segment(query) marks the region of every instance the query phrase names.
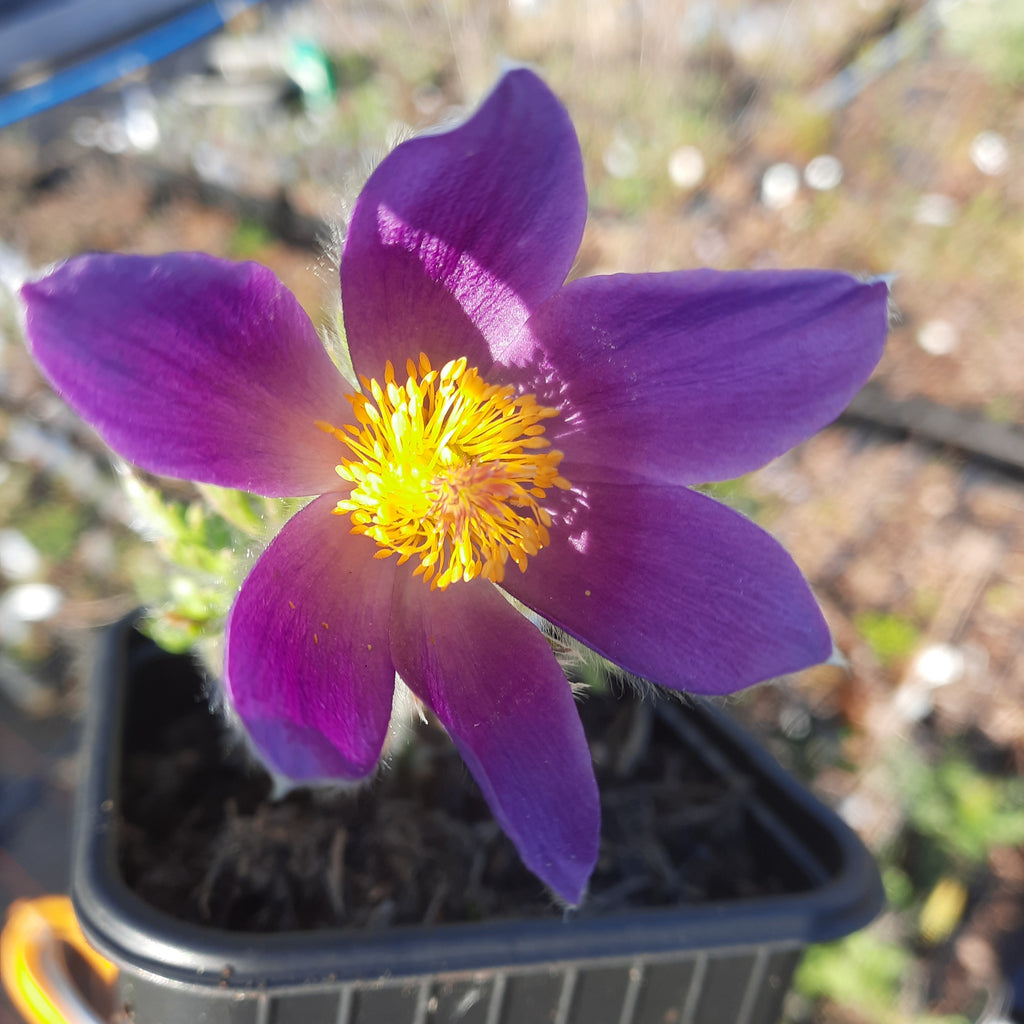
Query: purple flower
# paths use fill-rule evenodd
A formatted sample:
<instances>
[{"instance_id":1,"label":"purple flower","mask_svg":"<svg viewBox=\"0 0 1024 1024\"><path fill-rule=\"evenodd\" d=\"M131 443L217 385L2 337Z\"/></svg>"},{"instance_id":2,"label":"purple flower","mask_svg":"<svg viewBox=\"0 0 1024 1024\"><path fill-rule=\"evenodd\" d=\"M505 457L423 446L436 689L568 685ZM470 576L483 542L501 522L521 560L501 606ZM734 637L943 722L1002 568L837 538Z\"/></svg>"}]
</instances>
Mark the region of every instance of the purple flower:
<instances>
[{"instance_id":1,"label":"purple flower","mask_svg":"<svg viewBox=\"0 0 1024 1024\"><path fill-rule=\"evenodd\" d=\"M829 632L805 581L781 547L751 522L690 488L759 467L834 419L876 365L886 332L887 287L828 272L689 272L585 278L565 285L583 232L586 200L579 147L566 111L536 76L521 69L506 75L473 117L451 131L402 143L373 173L358 199L342 253L341 282L347 342L363 388L356 393L338 372L294 297L267 269L193 254L79 256L23 290L31 350L57 389L118 452L149 471L273 495L316 495L271 542L241 588L227 623L225 679L233 704L258 748L274 769L298 779L364 777L378 762L390 718L396 672L444 724L525 863L569 903L579 901L598 854L599 806L591 761L569 687L545 637L506 599L511 596L621 667L665 686L700 693L724 693L824 660L832 650Z\"/></svg>"}]
</instances>

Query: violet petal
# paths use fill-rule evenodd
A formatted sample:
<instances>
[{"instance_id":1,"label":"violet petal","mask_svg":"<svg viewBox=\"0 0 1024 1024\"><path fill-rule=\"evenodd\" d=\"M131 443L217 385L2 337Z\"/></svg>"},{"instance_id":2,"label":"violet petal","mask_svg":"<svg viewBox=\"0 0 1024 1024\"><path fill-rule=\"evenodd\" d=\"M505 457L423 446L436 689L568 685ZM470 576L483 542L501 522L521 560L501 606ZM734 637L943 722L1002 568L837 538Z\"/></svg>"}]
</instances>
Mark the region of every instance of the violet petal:
<instances>
[{"instance_id":1,"label":"violet petal","mask_svg":"<svg viewBox=\"0 0 1024 1024\"><path fill-rule=\"evenodd\" d=\"M513 841L526 865L567 902L578 903L597 858L600 815L598 796L589 750L570 688L543 635L512 608L489 581L458 582L444 590L431 592L420 579L407 574L396 586L395 623L391 641L396 669L413 691L434 711L453 739L503 829Z\"/></svg>"},{"instance_id":2,"label":"violet petal","mask_svg":"<svg viewBox=\"0 0 1024 1024\"><path fill-rule=\"evenodd\" d=\"M345 242L341 267L342 295L347 338L356 372L379 379L387 359L402 373L407 362L425 351L437 369L450 359L464 356L485 374L493 361L523 364L532 350L532 339L521 329L529 314L562 284L575 258L585 222L586 198L579 147L568 113L538 77L525 69L507 73L471 119L451 131L412 139L399 145L371 175L357 202Z\"/></svg>"},{"instance_id":3,"label":"violet petal","mask_svg":"<svg viewBox=\"0 0 1024 1024\"><path fill-rule=\"evenodd\" d=\"M551 530L551 544L531 558L525 573L508 572L502 585L509 593L622 668L664 686L696 693L726 693L824 661L832 652L829 632L809 587L788 554L773 538L737 513L699 493L684 488L593 483L570 496L576 503Z\"/></svg>"},{"instance_id":4,"label":"violet petal","mask_svg":"<svg viewBox=\"0 0 1024 1024\"><path fill-rule=\"evenodd\" d=\"M338 488L339 443L314 425L318 418L337 425L354 419L344 394L351 390L334 367L304 310L271 271L253 263L237 264L200 254L181 253L156 257L96 254L73 258L40 281L23 286L29 348L57 391L117 452L148 471L276 496L294 496Z\"/></svg>"},{"instance_id":5,"label":"violet petal","mask_svg":"<svg viewBox=\"0 0 1024 1024\"><path fill-rule=\"evenodd\" d=\"M819 271L725 272L705 271L587 278L571 283L542 307L531 321L559 380L564 382L565 416L549 425L547 436L564 453L563 474L572 481L599 479L609 482L645 479L653 482L691 484L734 477L763 465L834 420L865 381L880 357L887 330L887 289L885 283L863 284L844 274Z\"/></svg>"},{"instance_id":6,"label":"violet petal","mask_svg":"<svg viewBox=\"0 0 1024 1024\"><path fill-rule=\"evenodd\" d=\"M289 521L254 566L243 585L230 614L226 634L225 679L233 705L264 758L279 772L295 779L360 778L372 770L379 757L390 718L395 676L389 651L389 624L395 562L374 559L375 543L350 533L349 518L331 513L338 496L326 495L314 500Z\"/></svg>"}]
</instances>

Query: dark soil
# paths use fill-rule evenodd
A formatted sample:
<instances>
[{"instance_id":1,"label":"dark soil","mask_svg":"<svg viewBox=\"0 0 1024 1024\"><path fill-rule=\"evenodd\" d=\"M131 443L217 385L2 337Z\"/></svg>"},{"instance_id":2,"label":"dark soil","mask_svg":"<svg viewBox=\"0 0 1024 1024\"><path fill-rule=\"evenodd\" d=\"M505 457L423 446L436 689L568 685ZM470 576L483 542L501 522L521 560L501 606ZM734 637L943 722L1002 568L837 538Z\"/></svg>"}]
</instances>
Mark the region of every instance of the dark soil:
<instances>
[{"instance_id":1,"label":"dark soil","mask_svg":"<svg viewBox=\"0 0 1024 1024\"><path fill-rule=\"evenodd\" d=\"M269 776L248 762L210 709L188 660L159 654L138 674L138 688L129 707L119 856L125 880L145 901L179 919L241 931L270 931L463 921L489 917L556 916L563 913L542 885L523 865L441 727L425 723L414 742L368 785L346 791L303 788L273 800ZM655 701L591 697L581 703L602 794L603 831L600 857L582 914L775 893L801 887L751 817L749 785L742 775L723 777L658 718Z\"/></svg>"}]
</instances>

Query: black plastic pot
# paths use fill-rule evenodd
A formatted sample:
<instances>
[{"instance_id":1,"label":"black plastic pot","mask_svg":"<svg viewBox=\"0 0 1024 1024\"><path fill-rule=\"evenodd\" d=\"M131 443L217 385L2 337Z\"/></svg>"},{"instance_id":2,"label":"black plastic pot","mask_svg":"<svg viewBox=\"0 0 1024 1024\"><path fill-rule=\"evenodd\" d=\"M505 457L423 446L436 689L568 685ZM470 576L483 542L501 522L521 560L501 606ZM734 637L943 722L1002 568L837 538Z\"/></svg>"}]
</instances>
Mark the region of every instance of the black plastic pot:
<instances>
[{"instance_id":1,"label":"black plastic pot","mask_svg":"<svg viewBox=\"0 0 1024 1024\"><path fill-rule=\"evenodd\" d=\"M127 887L118 867L119 780L125 736L144 743L144 723L200 701L201 685L189 659L162 653L124 622L105 635L93 682L72 864L72 897L81 926L92 944L120 967L118 1003L137 1024L581 1024L770 1024L778 1020L790 979L806 945L837 938L862 927L880 910L883 900L880 878L871 857L853 833L720 712L702 702L685 709L671 704L659 710L658 729L670 729L714 771L728 774L736 785L758 857L773 859L792 893L588 917L360 930L242 934L183 923L145 903Z\"/></svg>"}]
</instances>

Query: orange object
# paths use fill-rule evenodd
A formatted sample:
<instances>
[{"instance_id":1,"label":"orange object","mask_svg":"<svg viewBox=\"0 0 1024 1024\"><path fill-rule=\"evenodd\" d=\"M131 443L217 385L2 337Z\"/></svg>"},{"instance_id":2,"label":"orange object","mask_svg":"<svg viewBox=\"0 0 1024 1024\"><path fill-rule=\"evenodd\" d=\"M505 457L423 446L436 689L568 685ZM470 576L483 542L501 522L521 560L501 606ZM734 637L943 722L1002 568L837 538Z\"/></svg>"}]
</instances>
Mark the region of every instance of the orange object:
<instances>
[{"instance_id":1,"label":"orange object","mask_svg":"<svg viewBox=\"0 0 1024 1024\"><path fill-rule=\"evenodd\" d=\"M117 976L117 967L94 951L87 942L76 920L70 899L65 896L49 896L36 899L15 901L9 909L6 924L0 936L0 977L14 1005L30 1024L101 1024L104 1019L83 993L80 979L73 975L71 959L87 969L86 979L94 978L103 989L109 990Z\"/></svg>"}]
</instances>

